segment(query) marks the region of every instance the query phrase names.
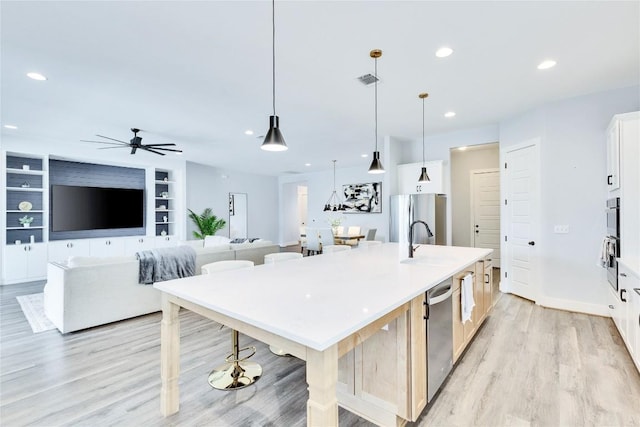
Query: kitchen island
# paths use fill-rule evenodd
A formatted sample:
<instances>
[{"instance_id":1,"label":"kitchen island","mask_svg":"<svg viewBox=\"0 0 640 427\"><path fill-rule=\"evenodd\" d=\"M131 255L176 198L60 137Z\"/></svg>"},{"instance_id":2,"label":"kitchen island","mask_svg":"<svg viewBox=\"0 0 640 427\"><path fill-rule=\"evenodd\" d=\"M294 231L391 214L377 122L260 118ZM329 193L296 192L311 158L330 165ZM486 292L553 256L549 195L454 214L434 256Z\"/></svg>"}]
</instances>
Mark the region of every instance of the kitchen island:
<instances>
[{"instance_id":1,"label":"kitchen island","mask_svg":"<svg viewBox=\"0 0 640 427\"><path fill-rule=\"evenodd\" d=\"M166 416L179 411L179 376L180 332L178 313L181 306L284 351L306 361L309 396L307 403L307 425L312 426L338 426L338 404L382 425L401 425L407 420L415 420L426 404L426 338L424 334L424 293L443 280L469 268L492 252L485 249L423 245L417 251L413 259L406 259L408 249L392 242L381 246L310 257L281 263L157 283L153 286L163 292L163 317L161 329L161 412ZM350 378L349 367L359 363L352 351L391 323L397 324L402 344L393 350L393 368L406 383L394 391L398 398L391 402L349 394L351 379L345 379L346 385L339 384L339 371Z\"/></svg>"}]
</instances>

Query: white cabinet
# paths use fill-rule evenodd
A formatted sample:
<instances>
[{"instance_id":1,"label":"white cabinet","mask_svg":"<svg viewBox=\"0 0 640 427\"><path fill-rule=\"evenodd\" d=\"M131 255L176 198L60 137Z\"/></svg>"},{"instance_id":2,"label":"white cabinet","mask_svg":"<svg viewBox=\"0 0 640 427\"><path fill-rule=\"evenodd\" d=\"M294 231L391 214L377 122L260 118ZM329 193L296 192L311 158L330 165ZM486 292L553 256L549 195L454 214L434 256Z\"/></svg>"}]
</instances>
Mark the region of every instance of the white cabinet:
<instances>
[{"instance_id":1,"label":"white cabinet","mask_svg":"<svg viewBox=\"0 0 640 427\"><path fill-rule=\"evenodd\" d=\"M637 284L638 287L633 289L632 302L632 314L630 320L630 333L635 335L635 341L634 360L637 368L640 372L640 283Z\"/></svg>"},{"instance_id":2,"label":"white cabinet","mask_svg":"<svg viewBox=\"0 0 640 427\"><path fill-rule=\"evenodd\" d=\"M617 190L620 186L619 180L620 158L620 129L619 122L615 117L610 124L607 131L607 187L609 192Z\"/></svg>"},{"instance_id":3,"label":"white cabinet","mask_svg":"<svg viewBox=\"0 0 640 427\"><path fill-rule=\"evenodd\" d=\"M620 192L620 240L621 244L620 253L621 258L640 260L640 203L640 112L636 112L614 116L614 122L619 131L620 141L619 151L620 157L620 178L619 182Z\"/></svg>"},{"instance_id":4,"label":"white cabinet","mask_svg":"<svg viewBox=\"0 0 640 427\"><path fill-rule=\"evenodd\" d=\"M420 175L423 162L400 165L398 167L398 185L400 194L438 193L444 193L443 176L443 160L424 162L431 182L423 183L418 183L418 179Z\"/></svg>"},{"instance_id":5,"label":"white cabinet","mask_svg":"<svg viewBox=\"0 0 640 427\"><path fill-rule=\"evenodd\" d=\"M636 300L640 297L635 291L635 289L640 289L640 277L633 271L627 267L624 263L620 262L618 266L619 270L619 283L621 302L620 324L617 325L622 336L633 359L637 362L640 356L637 351L638 347L638 313L637 309L639 304Z\"/></svg>"},{"instance_id":6,"label":"white cabinet","mask_svg":"<svg viewBox=\"0 0 640 427\"><path fill-rule=\"evenodd\" d=\"M38 280L46 278L47 270L47 245L43 243L37 243L34 244L6 245L4 252L4 283L14 283L32 280Z\"/></svg>"},{"instance_id":7,"label":"white cabinet","mask_svg":"<svg viewBox=\"0 0 640 427\"><path fill-rule=\"evenodd\" d=\"M76 240L68 240L50 241L48 245L48 262L64 262L71 256L90 256L90 244L88 240L82 239L78 239Z\"/></svg>"},{"instance_id":8,"label":"white cabinet","mask_svg":"<svg viewBox=\"0 0 640 427\"><path fill-rule=\"evenodd\" d=\"M177 246L178 240L176 236L172 236L166 235L168 236L157 236L155 239L155 246L156 248L167 247Z\"/></svg>"},{"instance_id":9,"label":"white cabinet","mask_svg":"<svg viewBox=\"0 0 640 427\"><path fill-rule=\"evenodd\" d=\"M137 237L129 237L124 239L124 255L134 255L140 251L149 250L154 248L156 243L156 238L147 236L139 236Z\"/></svg>"},{"instance_id":10,"label":"white cabinet","mask_svg":"<svg viewBox=\"0 0 640 427\"><path fill-rule=\"evenodd\" d=\"M101 238L99 239L90 239L90 255L94 257L98 257L121 256L124 254L124 240L121 238Z\"/></svg>"}]
</instances>

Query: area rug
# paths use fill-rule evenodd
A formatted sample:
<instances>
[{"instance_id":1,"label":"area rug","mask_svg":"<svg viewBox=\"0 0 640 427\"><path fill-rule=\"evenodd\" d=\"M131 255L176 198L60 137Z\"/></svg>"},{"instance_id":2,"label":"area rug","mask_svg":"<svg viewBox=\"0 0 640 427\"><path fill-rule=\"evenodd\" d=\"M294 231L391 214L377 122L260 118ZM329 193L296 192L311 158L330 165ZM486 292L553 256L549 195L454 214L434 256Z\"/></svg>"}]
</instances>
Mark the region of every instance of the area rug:
<instances>
[{"instance_id":1,"label":"area rug","mask_svg":"<svg viewBox=\"0 0 640 427\"><path fill-rule=\"evenodd\" d=\"M38 293L36 294L32 294L15 297L20 305L20 306L34 333L42 332L48 330L55 329L54 325L47 317L44 312L44 293Z\"/></svg>"}]
</instances>

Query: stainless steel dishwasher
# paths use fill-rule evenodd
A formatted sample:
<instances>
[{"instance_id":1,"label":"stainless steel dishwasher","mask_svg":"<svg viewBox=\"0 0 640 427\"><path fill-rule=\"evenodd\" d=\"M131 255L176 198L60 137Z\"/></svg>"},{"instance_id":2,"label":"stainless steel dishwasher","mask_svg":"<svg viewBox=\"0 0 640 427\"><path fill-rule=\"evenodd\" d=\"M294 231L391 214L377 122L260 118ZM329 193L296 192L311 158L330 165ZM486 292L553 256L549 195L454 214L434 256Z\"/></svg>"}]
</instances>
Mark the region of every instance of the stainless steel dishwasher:
<instances>
[{"instance_id":1,"label":"stainless steel dishwasher","mask_svg":"<svg viewBox=\"0 0 640 427\"><path fill-rule=\"evenodd\" d=\"M452 369L453 359L452 325L452 302L451 298L453 291L451 277L437 285L426 293L426 316L427 346L428 402L430 402Z\"/></svg>"}]
</instances>

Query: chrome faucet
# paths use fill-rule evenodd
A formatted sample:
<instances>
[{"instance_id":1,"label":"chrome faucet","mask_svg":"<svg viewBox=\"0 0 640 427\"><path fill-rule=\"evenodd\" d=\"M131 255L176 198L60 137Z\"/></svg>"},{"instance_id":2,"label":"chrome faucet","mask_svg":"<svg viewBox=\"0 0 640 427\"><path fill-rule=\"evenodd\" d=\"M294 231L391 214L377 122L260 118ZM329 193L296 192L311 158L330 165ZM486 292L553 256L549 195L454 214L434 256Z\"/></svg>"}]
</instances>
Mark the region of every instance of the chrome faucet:
<instances>
[{"instance_id":1,"label":"chrome faucet","mask_svg":"<svg viewBox=\"0 0 640 427\"><path fill-rule=\"evenodd\" d=\"M419 247L419 245L414 248L413 245L413 229L414 225L418 223L422 223L426 228L428 235L428 237L433 237L433 234L430 229L427 223L421 220L416 220L411 223L409 233L409 258L413 258L413 254L415 250Z\"/></svg>"}]
</instances>

